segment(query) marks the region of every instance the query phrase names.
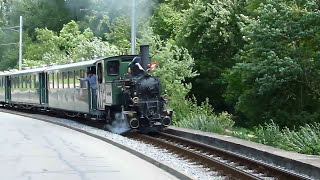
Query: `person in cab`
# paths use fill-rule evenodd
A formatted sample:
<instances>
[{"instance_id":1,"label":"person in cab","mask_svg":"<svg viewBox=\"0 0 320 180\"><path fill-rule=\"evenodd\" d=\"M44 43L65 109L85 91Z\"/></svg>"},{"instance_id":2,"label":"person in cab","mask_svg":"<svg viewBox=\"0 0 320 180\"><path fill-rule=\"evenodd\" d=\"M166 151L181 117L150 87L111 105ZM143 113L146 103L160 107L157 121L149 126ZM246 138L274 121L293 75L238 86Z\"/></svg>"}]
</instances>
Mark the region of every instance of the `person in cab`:
<instances>
[{"instance_id":1,"label":"person in cab","mask_svg":"<svg viewBox=\"0 0 320 180\"><path fill-rule=\"evenodd\" d=\"M77 80L84 81L88 81L91 89L92 97L92 103L93 109L96 109L97 105L97 77L93 71L89 71L87 72L88 76L84 78L80 78Z\"/></svg>"}]
</instances>

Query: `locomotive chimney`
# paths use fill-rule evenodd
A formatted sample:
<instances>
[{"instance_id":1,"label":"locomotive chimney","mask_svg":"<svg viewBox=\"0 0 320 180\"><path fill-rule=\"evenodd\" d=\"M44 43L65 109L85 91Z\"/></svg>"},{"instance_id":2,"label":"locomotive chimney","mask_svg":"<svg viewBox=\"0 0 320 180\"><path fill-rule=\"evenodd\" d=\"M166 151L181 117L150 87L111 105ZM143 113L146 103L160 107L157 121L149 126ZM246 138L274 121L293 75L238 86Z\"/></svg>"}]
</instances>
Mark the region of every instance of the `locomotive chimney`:
<instances>
[{"instance_id":1,"label":"locomotive chimney","mask_svg":"<svg viewBox=\"0 0 320 180\"><path fill-rule=\"evenodd\" d=\"M149 46L150 45L141 45L140 47L140 51L141 63L140 63L143 68L143 69L147 70L148 69L148 65L150 62Z\"/></svg>"}]
</instances>

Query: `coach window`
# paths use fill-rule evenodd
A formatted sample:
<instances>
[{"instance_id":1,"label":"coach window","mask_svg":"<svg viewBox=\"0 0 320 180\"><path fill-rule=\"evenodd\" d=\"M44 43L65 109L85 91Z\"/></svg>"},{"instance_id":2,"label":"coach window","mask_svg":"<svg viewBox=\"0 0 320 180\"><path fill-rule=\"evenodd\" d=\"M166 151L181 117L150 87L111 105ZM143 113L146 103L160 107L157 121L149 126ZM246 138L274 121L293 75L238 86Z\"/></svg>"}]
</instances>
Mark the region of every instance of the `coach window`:
<instances>
[{"instance_id":1,"label":"coach window","mask_svg":"<svg viewBox=\"0 0 320 180\"><path fill-rule=\"evenodd\" d=\"M19 90L20 86L20 76L18 76L17 79L17 87Z\"/></svg>"},{"instance_id":2,"label":"coach window","mask_svg":"<svg viewBox=\"0 0 320 180\"><path fill-rule=\"evenodd\" d=\"M33 75L33 88L36 88L36 75Z\"/></svg>"},{"instance_id":3,"label":"coach window","mask_svg":"<svg viewBox=\"0 0 320 180\"><path fill-rule=\"evenodd\" d=\"M15 88L15 78L13 76L11 83L11 86L14 90Z\"/></svg>"},{"instance_id":4,"label":"coach window","mask_svg":"<svg viewBox=\"0 0 320 180\"><path fill-rule=\"evenodd\" d=\"M21 76L22 82L21 81L22 88L25 88L25 76Z\"/></svg>"},{"instance_id":5,"label":"coach window","mask_svg":"<svg viewBox=\"0 0 320 180\"><path fill-rule=\"evenodd\" d=\"M29 83L28 76L25 76L25 88L29 88L29 84L28 86Z\"/></svg>"},{"instance_id":6,"label":"coach window","mask_svg":"<svg viewBox=\"0 0 320 180\"><path fill-rule=\"evenodd\" d=\"M24 76L20 76L21 80L20 84L21 82L21 88L24 88L25 87L24 82Z\"/></svg>"},{"instance_id":7,"label":"coach window","mask_svg":"<svg viewBox=\"0 0 320 180\"><path fill-rule=\"evenodd\" d=\"M18 85L18 77L15 77L14 80L14 88L16 89Z\"/></svg>"},{"instance_id":8,"label":"coach window","mask_svg":"<svg viewBox=\"0 0 320 180\"><path fill-rule=\"evenodd\" d=\"M63 88L63 82L62 73L60 72L58 72L58 81L59 85L58 83L59 87L59 88Z\"/></svg>"},{"instance_id":9,"label":"coach window","mask_svg":"<svg viewBox=\"0 0 320 180\"><path fill-rule=\"evenodd\" d=\"M75 86L74 72L73 71L69 71L68 73L69 77L69 88L74 88Z\"/></svg>"},{"instance_id":10,"label":"coach window","mask_svg":"<svg viewBox=\"0 0 320 180\"><path fill-rule=\"evenodd\" d=\"M30 88L31 86L31 81L30 83L31 76L27 76L27 88Z\"/></svg>"},{"instance_id":11,"label":"coach window","mask_svg":"<svg viewBox=\"0 0 320 180\"><path fill-rule=\"evenodd\" d=\"M78 80L80 77L80 72L81 71L78 70L74 71L75 81L75 88L80 88L80 80Z\"/></svg>"},{"instance_id":12,"label":"coach window","mask_svg":"<svg viewBox=\"0 0 320 180\"><path fill-rule=\"evenodd\" d=\"M28 76L25 76L25 88L29 89L27 88L29 88L28 84L29 84Z\"/></svg>"},{"instance_id":13,"label":"coach window","mask_svg":"<svg viewBox=\"0 0 320 180\"><path fill-rule=\"evenodd\" d=\"M26 87L27 83L27 77L26 76L22 76L23 80L23 88L27 88L27 85Z\"/></svg>"},{"instance_id":14,"label":"coach window","mask_svg":"<svg viewBox=\"0 0 320 180\"><path fill-rule=\"evenodd\" d=\"M107 63L107 71L109 76L117 76L119 75L119 71L120 63L119 61L110 61L108 62Z\"/></svg>"},{"instance_id":15,"label":"coach window","mask_svg":"<svg viewBox=\"0 0 320 180\"><path fill-rule=\"evenodd\" d=\"M14 82L12 77L11 82L11 88L15 88L12 86L14 86Z\"/></svg>"},{"instance_id":16,"label":"coach window","mask_svg":"<svg viewBox=\"0 0 320 180\"><path fill-rule=\"evenodd\" d=\"M30 88L31 86L31 81L30 83L31 79L31 76L27 76L27 88Z\"/></svg>"},{"instance_id":17,"label":"coach window","mask_svg":"<svg viewBox=\"0 0 320 180\"><path fill-rule=\"evenodd\" d=\"M31 75L29 75L28 78L28 87L31 88L31 82L32 84L31 79Z\"/></svg>"},{"instance_id":18,"label":"coach window","mask_svg":"<svg viewBox=\"0 0 320 180\"><path fill-rule=\"evenodd\" d=\"M15 77L15 81L14 84L15 82L15 87L13 88L16 88L17 90L19 82L18 81L18 77Z\"/></svg>"},{"instance_id":19,"label":"coach window","mask_svg":"<svg viewBox=\"0 0 320 180\"><path fill-rule=\"evenodd\" d=\"M67 72L63 72L63 88L69 88L68 75L68 73Z\"/></svg>"},{"instance_id":20,"label":"coach window","mask_svg":"<svg viewBox=\"0 0 320 180\"><path fill-rule=\"evenodd\" d=\"M28 88L28 76L24 76L24 88Z\"/></svg>"},{"instance_id":21,"label":"coach window","mask_svg":"<svg viewBox=\"0 0 320 180\"><path fill-rule=\"evenodd\" d=\"M52 73L50 74L49 75L49 88L52 89L54 88L54 74Z\"/></svg>"},{"instance_id":22,"label":"coach window","mask_svg":"<svg viewBox=\"0 0 320 180\"><path fill-rule=\"evenodd\" d=\"M35 75L35 87L36 89L40 88L40 87L39 83L40 85L39 80L39 75L37 75L39 74Z\"/></svg>"},{"instance_id":23,"label":"coach window","mask_svg":"<svg viewBox=\"0 0 320 180\"><path fill-rule=\"evenodd\" d=\"M81 81L80 84L80 88L87 88L87 81ZM86 71L84 70L80 70L80 78L85 78L86 76Z\"/></svg>"},{"instance_id":24,"label":"coach window","mask_svg":"<svg viewBox=\"0 0 320 180\"><path fill-rule=\"evenodd\" d=\"M35 88L35 84L34 75L31 75L30 79L31 83L31 89L34 89Z\"/></svg>"},{"instance_id":25,"label":"coach window","mask_svg":"<svg viewBox=\"0 0 320 180\"><path fill-rule=\"evenodd\" d=\"M54 88L57 89L58 89L58 80L57 73L54 73Z\"/></svg>"}]
</instances>

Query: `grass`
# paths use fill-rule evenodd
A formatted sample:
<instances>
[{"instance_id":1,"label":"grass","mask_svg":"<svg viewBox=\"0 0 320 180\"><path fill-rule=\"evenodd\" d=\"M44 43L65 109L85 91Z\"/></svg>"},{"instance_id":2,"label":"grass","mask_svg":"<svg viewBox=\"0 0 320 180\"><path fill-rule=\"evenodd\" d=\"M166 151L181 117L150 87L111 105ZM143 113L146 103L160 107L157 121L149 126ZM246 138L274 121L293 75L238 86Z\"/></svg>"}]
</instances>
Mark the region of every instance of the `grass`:
<instances>
[{"instance_id":1,"label":"grass","mask_svg":"<svg viewBox=\"0 0 320 180\"><path fill-rule=\"evenodd\" d=\"M212 132L220 134L228 135L242 139L251 141L271 146L289 151L293 151L304 154L316 155L320 155L320 123L307 124L296 129L291 130L288 128L281 129L280 127L273 122L258 127L252 130L244 129L246 128L233 127L234 123L232 119L232 115L225 112L216 115L212 113L204 113L202 114L198 112L194 113L175 124L179 127L189 128L207 132Z\"/></svg>"}]
</instances>

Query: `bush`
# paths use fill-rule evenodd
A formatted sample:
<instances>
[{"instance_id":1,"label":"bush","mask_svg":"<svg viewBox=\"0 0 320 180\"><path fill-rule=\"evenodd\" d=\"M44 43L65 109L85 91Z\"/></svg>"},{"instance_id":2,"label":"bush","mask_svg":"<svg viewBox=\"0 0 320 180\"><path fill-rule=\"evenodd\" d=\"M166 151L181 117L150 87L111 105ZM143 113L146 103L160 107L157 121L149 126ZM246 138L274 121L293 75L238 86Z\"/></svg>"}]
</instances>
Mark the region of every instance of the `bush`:
<instances>
[{"instance_id":1,"label":"bush","mask_svg":"<svg viewBox=\"0 0 320 180\"><path fill-rule=\"evenodd\" d=\"M261 126L261 125L257 128L255 130L256 137L255 141L263 144L276 147L280 147L280 143L284 142L283 141L283 138L280 127L277 125L272 121L270 124L265 124L265 126Z\"/></svg>"},{"instance_id":2,"label":"bush","mask_svg":"<svg viewBox=\"0 0 320 180\"><path fill-rule=\"evenodd\" d=\"M198 114L192 114L188 116L181 121L177 123L177 126L185 128L189 128L208 132L223 133L225 132L225 129L232 128L232 127L234 123L232 120L231 115L226 112L222 112L221 114L215 115Z\"/></svg>"},{"instance_id":3,"label":"bush","mask_svg":"<svg viewBox=\"0 0 320 180\"><path fill-rule=\"evenodd\" d=\"M227 113L228 112L223 112L217 115L213 112L213 108L212 107L209 103L209 99L206 99L206 101L201 103L201 106L198 106L196 101L194 97L194 101L189 100L190 112L189 110L183 119L175 124L179 127L188 128L209 132L221 133L225 133L226 128L227 129L231 129L233 127L234 123L232 119L232 115Z\"/></svg>"},{"instance_id":4,"label":"bush","mask_svg":"<svg viewBox=\"0 0 320 180\"><path fill-rule=\"evenodd\" d=\"M320 155L320 123L308 124L304 126L301 126L295 131L288 128L280 129L279 126L272 122L272 123L264 125L264 127L260 126L256 129L256 137L255 141L264 144L280 148L285 150L294 151L305 154Z\"/></svg>"}]
</instances>

